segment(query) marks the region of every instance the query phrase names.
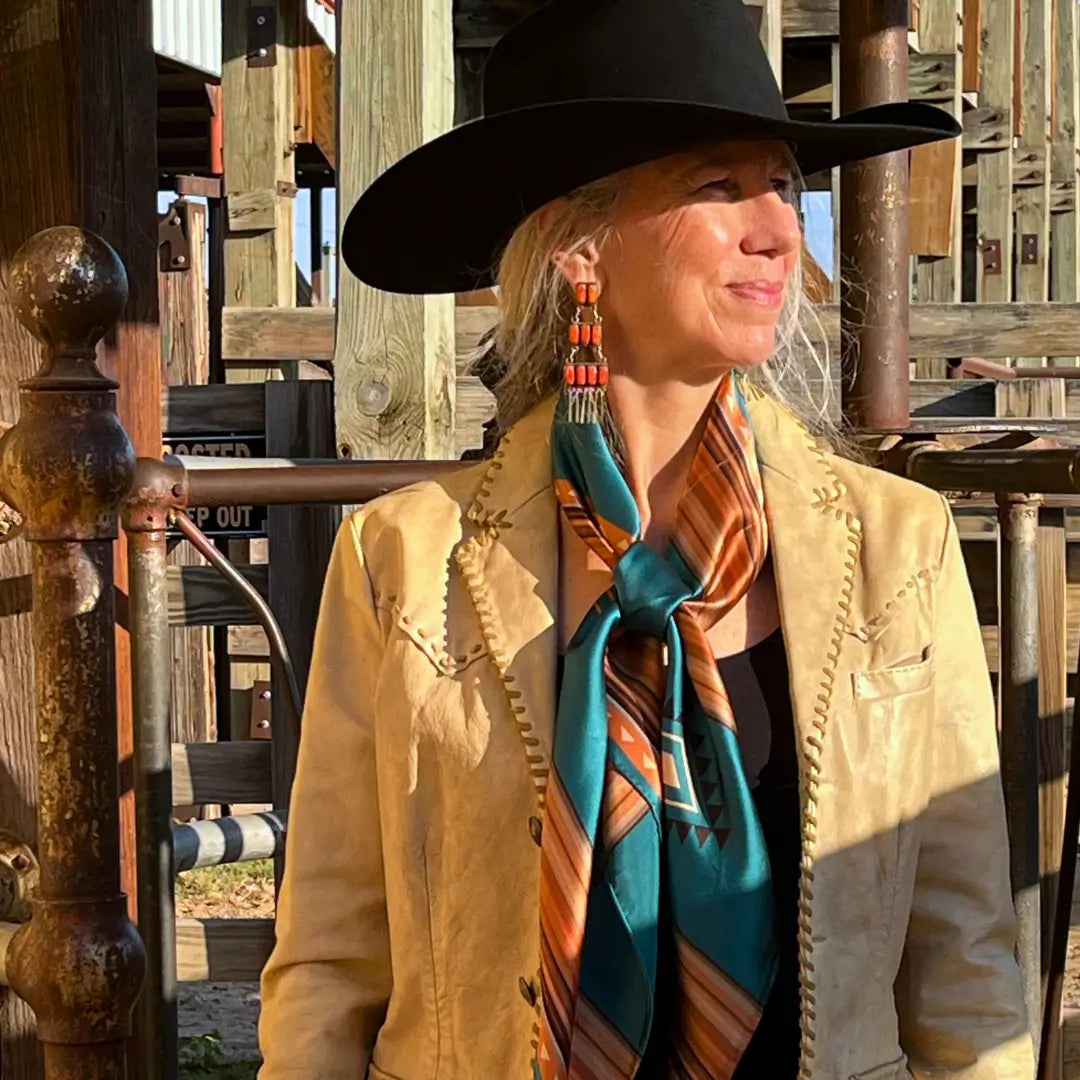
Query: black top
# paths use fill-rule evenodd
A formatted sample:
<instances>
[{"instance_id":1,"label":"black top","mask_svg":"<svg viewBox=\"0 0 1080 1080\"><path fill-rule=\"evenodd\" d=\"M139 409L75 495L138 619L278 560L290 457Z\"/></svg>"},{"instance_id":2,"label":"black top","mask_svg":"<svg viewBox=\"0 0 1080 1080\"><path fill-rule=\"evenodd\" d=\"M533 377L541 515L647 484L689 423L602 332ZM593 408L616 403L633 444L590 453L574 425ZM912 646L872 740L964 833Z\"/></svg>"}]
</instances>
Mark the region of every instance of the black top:
<instances>
[{"instance_id":1,"label":"black top","mask_svg":"<svg viewBox=\"0 0 1080 1080\"><path fill-rule=\"evenodd\" d=\"M779 970L760 1022L734 1074L734 1080L794 1080L799 1066L799 1009L797 923L798 878L801 853L797 747L789 691L787 657L780 630L749 649L718 662L736 719L746 775L751 787L769 854L775 901ZM670 1024L662 1009L672 996L667 990L673 975L672 942L661 939L657 994L658 1010L653 1032L635 1080L667 1080L667 1043ZM661 912L666 908L666 896L661 896ZM661 914L661 926L670 925Z\"/></svg>"}]
</instances>

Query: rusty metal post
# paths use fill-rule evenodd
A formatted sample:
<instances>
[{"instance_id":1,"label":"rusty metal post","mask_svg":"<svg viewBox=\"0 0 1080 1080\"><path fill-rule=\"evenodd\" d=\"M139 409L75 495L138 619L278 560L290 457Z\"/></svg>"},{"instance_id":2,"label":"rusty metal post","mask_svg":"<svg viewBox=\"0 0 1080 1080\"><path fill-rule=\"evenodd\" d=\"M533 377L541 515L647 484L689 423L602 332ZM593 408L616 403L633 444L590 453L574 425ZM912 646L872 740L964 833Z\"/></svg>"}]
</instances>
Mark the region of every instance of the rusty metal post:
<instances>
[{"instance_id":1,"label":"rusty metal post","mask_svg":"<svg viewBox=\"0 0 1080 1080\"><path fill-rule=\"evenodd\" d=\"M909 426L909 317L908 152L898 152L847 165L841 168L840 201L841 286L840 297L844 415L857 429L894 430ZM908 0L840 0L840 113L889 102L908 100Z\"/></svg>"},{"instance_id":2,"label":"rusty metal post","mask_svg":"<svg viewBox=\"0 0 1080 1080\"><path fill-rule=\"evenodd\" d=\"M1039 740L1038 679L1038 602L1037 569L1038 496L1004 494L997 496L1001 538L1000 641L1001 771L1008 825L1011 880L1017 919L1018 937L1017 948L1032 1039L1036 1048L1039 1044L1042 1010L1040 927Z\"/></svg>"},{"instance_id":3,"label":"rusty metal post","mask_svg":"<svg viewBox=\"0 0 1080 1080\"><path fill-rule=\"evenodd\" d=\"M123 526L127 538L129 562L129 627L132 651L132 688L134 728L137 908L139 930L147 952L147 979L135 1010L135 1030L140 1076L175 1080L179 1070L174 870L172 832L171 708L171 635L168 617L167 538L168 515L175 499L170 471L152 459L138 459L133 487L123 510Z\"/></svg>"},{"instance_id":4,"label":"rusty metal post","mask_svg":"<svg viewBox=\"0 0 1080 1080\"><path fill-rule=\"evenodd\" d=\"M127 293L126 273L115 252L99 237L71 226L36 233L13 258L9 294L18 317L43 346L43 363L37 374L22 384L21 420L0 440L0 490L23 517L33 560L34 628L40 882L30 922L17 931L9 947L6 966L9 984L36 1012L47 1080L123 1080L131 1011L143 977L144 953L121 890L113 548L120 505L133 480L134 452L116 414L116 385L96 369L95 345L123 311Z\"/></svg>"}]
</instances>

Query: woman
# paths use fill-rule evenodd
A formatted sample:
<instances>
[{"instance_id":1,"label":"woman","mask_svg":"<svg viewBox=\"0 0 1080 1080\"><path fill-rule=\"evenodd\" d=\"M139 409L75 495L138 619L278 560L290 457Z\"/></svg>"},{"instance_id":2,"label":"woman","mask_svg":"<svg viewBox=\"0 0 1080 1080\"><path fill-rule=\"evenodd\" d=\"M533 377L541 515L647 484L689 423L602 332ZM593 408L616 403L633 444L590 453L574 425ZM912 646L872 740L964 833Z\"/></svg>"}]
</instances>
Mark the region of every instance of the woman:
<instances>
[{"instance_id":1,"label":"woman","mask_svg":"<svg viewBox=\"0 0 1080 1080\"><path fill-rule=\"evenodd\" d=\"M898 104L829 124L792 123L741 0L554 0L499 43L485 73L486 118L430 143L386 172L352 210L342 244L351 269L377 288L441 293L475 287L498 261L501 443L491 462L371 503L343 528L326 582L294 794L276 948L263 977L263 1080L493 1080L571 1078L1030 1078L1033 1068L1017 968L991 693L970 591L947 503L935 493L826 453L784 401L807 413L803 359L777 378L802 327L796 173L957 134L952 120L929 108Z\"/></svg>"}]
</instances>

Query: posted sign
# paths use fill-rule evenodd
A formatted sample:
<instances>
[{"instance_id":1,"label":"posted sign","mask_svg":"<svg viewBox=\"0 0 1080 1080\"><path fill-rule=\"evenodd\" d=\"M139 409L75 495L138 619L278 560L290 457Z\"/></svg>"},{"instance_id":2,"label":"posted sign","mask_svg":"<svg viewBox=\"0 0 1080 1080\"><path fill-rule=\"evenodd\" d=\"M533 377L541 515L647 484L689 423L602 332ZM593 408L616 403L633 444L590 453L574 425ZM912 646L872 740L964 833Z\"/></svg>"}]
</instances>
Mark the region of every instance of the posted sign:
<instances>
[{"instance_id":1,"label":"posted sign","mask_svg":"<svg viewBox=\"0 0 1080 1080\"><path fill-rule=\"evenodd\" d=\"M267 508L247 505L216 507L189 507L188 514L196 526L209 536L248 537L266 535ZM227 458L249 458L265 456L265 438L261 436L209 436L205 438L187 436L174 440L166 436L163 447L164 455Z\"/></svg>"}]
</instances>

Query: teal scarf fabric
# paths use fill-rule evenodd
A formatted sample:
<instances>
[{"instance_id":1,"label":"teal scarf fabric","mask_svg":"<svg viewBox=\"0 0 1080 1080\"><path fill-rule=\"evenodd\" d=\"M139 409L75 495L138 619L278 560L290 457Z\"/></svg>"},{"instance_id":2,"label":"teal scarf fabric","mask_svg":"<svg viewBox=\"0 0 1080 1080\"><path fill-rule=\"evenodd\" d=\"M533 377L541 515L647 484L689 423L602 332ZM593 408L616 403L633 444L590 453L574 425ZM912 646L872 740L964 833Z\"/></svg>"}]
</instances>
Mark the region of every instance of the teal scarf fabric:
<instances>
[{"instance_id":1,"label":"teal scarf fabric","mask_svg":"<svg viewBox=\"0 0 1080 1080\"><path fill-rule=\"evenodd\" d=\"M682 497L670 546L662 556L643 543L638 508L598 423L568 423L564 400L557 412L553 432L555 489L561 511L580 538L610 566L613 585L589 612L568 647L559 701L541 854L542 1015L534 1071L538 1080L627 1080L635 1076L650 1037L656 1007L658 950L674 941L675 1000L667 1004L670 1075L698 1080L728 1080L756 1026L777 968L768 853L742 766L732 710L705 632L745 596L766 559L768 543L762 488L749 421L733 375L720 384ZM664 883L670 926L659 926Z\"/></svg>"}]
</instances>

